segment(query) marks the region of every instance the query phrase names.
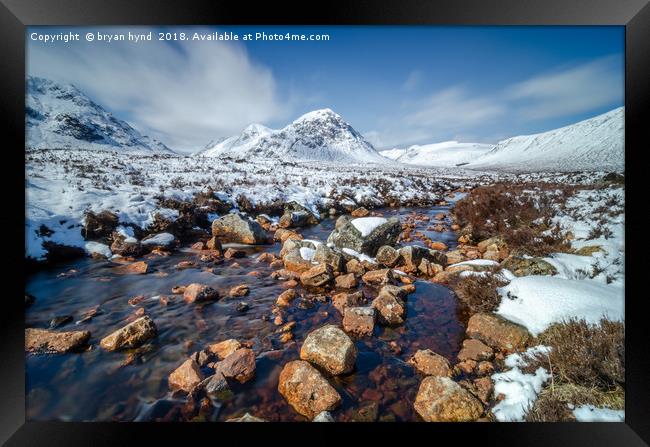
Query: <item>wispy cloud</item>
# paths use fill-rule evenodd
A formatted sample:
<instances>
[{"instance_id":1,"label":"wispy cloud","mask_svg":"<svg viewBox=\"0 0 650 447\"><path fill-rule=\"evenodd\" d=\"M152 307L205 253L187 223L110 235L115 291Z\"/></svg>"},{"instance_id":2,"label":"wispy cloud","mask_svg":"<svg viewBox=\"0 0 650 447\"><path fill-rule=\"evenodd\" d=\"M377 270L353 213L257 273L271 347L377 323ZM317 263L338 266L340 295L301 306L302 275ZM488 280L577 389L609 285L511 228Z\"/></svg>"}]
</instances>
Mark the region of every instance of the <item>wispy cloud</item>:
<instances>
[{"instance_id":1,"label":"wispy cloud","mask_svg":"<svg viewBox=\"0 0 650 447\"><path fill-rule=\"evenodd\" d=\"M234 134L252 122L268 122L288 115L287 103L279 98L273 73L267 68L251 61L243 46L230 42L195 42L185 45L174 45L155 41L136 44L129 42L114 42L109 45L96 42L62 46L31 45L29 49L28 73L73 83L100 103L125 116L144 133L159 138L172 147L187 150L201 147L215 137ZM139 32L129 27L130 32Z\"/></svg>"},{"instance_id":2,"label":"wispy cloud","mask_svg":"<svg viewBox=\"0 0 650 447\"><path fill-rule=\"evenodd\" d=\"M424 73L420 70L412 70L409 74L401 87L405 90L410 91L414 89L420 85L424 78Z\"/></svg>"},{"instance_id":3,"label":"wispy cloud","mask_svg":"<svg viewBox=\"0 0 650 447\"><path fill-rule=\"evenodd\" d=\"M374 129L364 134L369 141L380 148L452 139L460 135L484 135L480 140L487 141L486 129L493 128L493 137L504 136L503 124L500 130L496 123L532 124L548 119L567 117L596 110L622 101L624 88L623 81L624 68L620 57L608 56L584 63L567 66L509 85L495 92L487 94L478 94L470 90L468 86L453 86L431 93L423 100L408 100L404 102L403 109L386 118Z\"/></svg>"}]
</instances>

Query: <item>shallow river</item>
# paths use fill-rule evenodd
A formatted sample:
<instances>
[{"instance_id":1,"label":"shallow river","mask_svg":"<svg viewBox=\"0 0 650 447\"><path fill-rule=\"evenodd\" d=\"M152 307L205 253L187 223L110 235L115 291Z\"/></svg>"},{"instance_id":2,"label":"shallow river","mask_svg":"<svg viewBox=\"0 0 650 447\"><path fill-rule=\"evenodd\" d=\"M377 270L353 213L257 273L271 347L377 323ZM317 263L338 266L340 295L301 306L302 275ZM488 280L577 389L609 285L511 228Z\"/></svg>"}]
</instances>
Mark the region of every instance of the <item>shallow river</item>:
<instances>
[{"instance_id":1,"label":"shallow river","mask_svg":"<svg viewBox=\"0 0 650 447\"><path fill-rule=\"evenodd\" d=\"M74 320L57 330L90 330L92 350L81 353L58 355L26 355L27 386L27 416L29 420L121 421L144 420L183 420L184 399L170 396L167 383L167 376L190 355L212 343L231 338L250 343L257 356L256 377L247 383L233 385L233 394L208 416L208 420L225 420L248 412L271 421L306 420L291 408L277 390L279 374L284 364L299 357L299 347L308 332L326 323L341 324L342 317L329 302L295 300L287 312L285 321L296 321L294 333L296 343L281 344L270 309L283 289L280 282L269 277L272 271L268 264L257 262L255 258L262 252L280 252L280 243L268 246L247 248L248 257L209 267L199 262L199 252L184 248L168 257L150 255L145 258L154 272L143 275L117 275L112 270L117 264L106 261L86 259L32 275L27 279L26 292L36 296L36 302L26 310L26 327L47 328L53 317L70 315ZM329 379L343 398L343 404L332 413L336 421L358 419L358 410L369 405L378 406L378 420L414 421L418 418L412 406L421 378L405 361L418 349L431 349L453 361L459 349L464 335L463 318L458 309L455 296L445 287L425 281L416 281L416 291L407 298L407 317L404 325L394 328L376 326L374 336L356 340L358 355L354 373ZM134 355L128 352L107 352L98 347L99 340L125 324L137 308L142 306L158 327L158 337ZM250 294L242 298L224 298L217 302L204 305L185 304L181 295L171 295L172 287L195 282L207 284L225 294L233 286L244 283L250 285ZM334 226L334 219L326 219L318 225L301 231L305 238L325 240ZM407 208L378 210L387 217L397 215L403 218L413 211L430 215L448 211L448 206L424 209ZM417 230L454 248L456 236L451 232L424 231L429 222L420 222ZM175 267L182 260L195 260L199 267L180 270ZM127 301L138 294L147 298L135 306L129 305ZM86 311L95 308L99 311L91 319L81 322ZM236 308L242 300L251 308L242 314ZM396 342L402 352L391 351L390 341ZM262 274L258 277L246 275L254 269ZM161 305L160 295L173 300ZM368 288L368 296L375 297Z\"/></svg>"}]
</instances>

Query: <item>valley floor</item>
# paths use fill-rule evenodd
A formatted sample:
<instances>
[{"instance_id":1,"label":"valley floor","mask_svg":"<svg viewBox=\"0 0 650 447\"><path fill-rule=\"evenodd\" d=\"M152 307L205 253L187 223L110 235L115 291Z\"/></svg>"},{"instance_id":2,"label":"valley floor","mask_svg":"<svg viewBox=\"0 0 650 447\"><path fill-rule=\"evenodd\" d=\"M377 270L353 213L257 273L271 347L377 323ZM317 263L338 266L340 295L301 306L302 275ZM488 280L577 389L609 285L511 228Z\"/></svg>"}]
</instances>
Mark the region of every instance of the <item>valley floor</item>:
<instances>
[{"instance_id":1,"label":"valley floor","mask_svg":"<svg viewBox=\"0 0 650 447\"><path fill-rule=\"evenodd\" d=\"M28 414L31 419L114 420L222 420L238 417L277 420L450 420L444 408L452 402L462 402L454 420L529 421L595 421L624 419L624 188L619 177L600 172L567 174L512 174L385 165L343 166L320 163L222 159L41 149L26 154L26 257L40 268L28 279L26 294L29 351L39 355L28 355ZM353 218L376 217L355 225L369 234L390 216L399 219L399 235L384 251L368 256L349 249L321 248L333 232L345 227L349 213ZM218 244L212 237L212 221L235 211L255 217L274 241L267 245ZM346 334L313 335L325 324L366 331L343 354L322 341L331 337L347 340ZM106 335L137 321L134 344L120 354L111 351ZM72 342L58 338L63 331L90 331L75 347L90 345L83 353L46 354ZM189 284L210 284L222 299L211 305L190 304L208 289L193 295L184 287ZM132 256L115 254L115 239L157 247ZM294 379L301 375L333 402L311 402ZM74 386L93 394L94 404L84 411L75 408L81 396L66 391ZM333 271L311 272L323 264L334 265ZM364 312L373 308L369 334ZM311 214L318 222L293 222ZM312 354L302 353L310 336ZM149 315L156 325L152 330L143 319ZM70 257L92 253L93 260ZM325 283L313 286L325 274Z\"/></svg>"}]
</instances>

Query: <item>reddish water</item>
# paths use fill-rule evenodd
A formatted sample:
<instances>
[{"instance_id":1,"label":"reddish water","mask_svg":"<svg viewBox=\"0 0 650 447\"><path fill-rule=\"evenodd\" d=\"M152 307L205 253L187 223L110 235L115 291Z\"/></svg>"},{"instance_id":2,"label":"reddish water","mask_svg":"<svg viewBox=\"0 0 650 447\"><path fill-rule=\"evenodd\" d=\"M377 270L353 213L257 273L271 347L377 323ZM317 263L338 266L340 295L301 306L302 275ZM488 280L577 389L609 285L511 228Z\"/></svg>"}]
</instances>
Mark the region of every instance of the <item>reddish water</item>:
<instances>
[{"instance_id":1,"label":"reddish water","mask_svg":"<svg viewBox=\"0 0 650 447\"><path fill-rule=\"evenodd\" d=\"M75 319L59 330L89 330L93 349L83 353L60 355L26 355L28 420L123 421L160 419L169 420L186 420L185 399L172 397L168 390L167 376L192 353L212 343L231 338L250 342L257 356L256 377L244 385L233 385L233 395L208 415L207 420L222 420L248 413L273 421L306 420L290 407L277 390L279 373L286 362L297 359L300 345L310 331L326 323L341 324L341 316L328 301L296 300L286 314L286 321L295 321L295 342L284 345L279 341L270 308L282 290L281 283L268 277L272 271L268 265L254 260L263 251L279 253L280 244L248 249L249 257L237 260L239 269L227 260L222 265L178 270L174 266L182 260L194 260L200 265L198 252L183 250L168 257L150 256L147 260L154 272L146 275L121 276L113 273L113 262L86 259L29 277L25 290L37 298L36 303L26 310L26 327L47 327L52 317L70 315ZM418 349L431 349L453 360L463 339L464 328L454 295L446 287L418 280L415 293L408 296L406 324L395 328L376 327L374 336L356 340L358 355L355 371L349 375L330 379L343 398L343 405L332 413L337 421L358 419L357 410L375 404L379 420L417 421L412 405L421 378L405 361ZM123 366L130 352L108 353L97 347L99 340L124 324L137 307L143 307L159 328L158 337L139 351L134 361ZM250 285L250 294L243 298L227 298L205 305L190 305L171 293L172 287L194 282L208 284L224 293L231 287L242 283ZM328 218L318 226L302 231L306 238L325 240L335 223ZM404 216L413 211L430 215L448 211L447 206L427 209L384 210L385 215ZM454 246L455 234L423 231L433 239ZM85 311L98 305L99 312L91 320L78 323ZM133 307L127 303L130 297L145 294L146 300ZM250 309L243 314L235 308L242 301L248 302ZM158 296L176 297L166 305L161 304ZM389 345L393 340L402 351L396 355ZM260 272L260 277L246 275L253 270ZM418 231L429 226L424 221Z\"/></svg>"}]
</instances>

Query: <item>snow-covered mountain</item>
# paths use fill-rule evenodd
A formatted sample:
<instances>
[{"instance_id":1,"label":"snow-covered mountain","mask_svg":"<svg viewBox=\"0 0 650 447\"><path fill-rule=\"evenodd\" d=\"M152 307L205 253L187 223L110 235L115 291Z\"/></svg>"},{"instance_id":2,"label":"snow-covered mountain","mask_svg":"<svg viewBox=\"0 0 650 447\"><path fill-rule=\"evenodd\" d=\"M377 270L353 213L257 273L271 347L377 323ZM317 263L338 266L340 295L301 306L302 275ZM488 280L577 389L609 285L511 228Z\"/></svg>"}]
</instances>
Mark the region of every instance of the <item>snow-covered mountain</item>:
<instances>
[{"instance_id":1,"label":"snow-covered mountain","mask_svg":"<svg viewBox=\"0 0 650 447\"><path fill-rule=\"evenodd\" d=\"M174 152L162 143L150 137L143 135L124 121L117 118L89 98L73 85L57 83L47 79L29 76L27 80L26 99L26 149L82 149L172 153Z\"/></svg>"},{"instance_id":2,"label":"snow-covered mountain","mask_svg":"<svg viewBox=\"0 0 650 447\"><path fill-rule=\"evenodd\" d=\"M228 156L235 158L257 157L262 158L279 158L287 160L310 160L359 163L386 163L391 161L380 155L368 141L339 115L329 109L322 109L307 113L282 129L274 130L258 124L249 125L241 134L226 139L198 153L199 156L211 157Z\"/></svg>"},{"instance_id":3,"label":"snow-covered mountain","mask_svg":"<svg viewBox=\"0 0 650 447\"><path fill-rule=\"evenodd\" d=\"M406 149L392 149L380 152L380 154L386 157L397 161L401 163L421 166L452 167L466 164L476 159L492 149L495 145L476 143L461 143L457 141L448 141L439 143L423 145L415 145L411 146Z\"/></svg>"},{"instance_id":4,"label":"snow-covered mountain","mask_svg":"<svg viewBox=\"0 0 650 447\"><path fill-rule=\"evenodd\" d=\"M472 162L465 167L480 169L494 169L518 172L548 171L565 172L587 170L603 170L624 171L624 107L620 107L606 113L557 129L533 135L513 137L500 142L489 152Z\"/></svg>"}]
</instances>

